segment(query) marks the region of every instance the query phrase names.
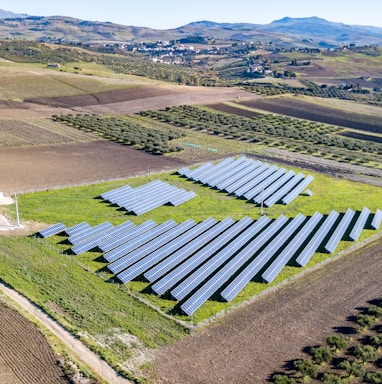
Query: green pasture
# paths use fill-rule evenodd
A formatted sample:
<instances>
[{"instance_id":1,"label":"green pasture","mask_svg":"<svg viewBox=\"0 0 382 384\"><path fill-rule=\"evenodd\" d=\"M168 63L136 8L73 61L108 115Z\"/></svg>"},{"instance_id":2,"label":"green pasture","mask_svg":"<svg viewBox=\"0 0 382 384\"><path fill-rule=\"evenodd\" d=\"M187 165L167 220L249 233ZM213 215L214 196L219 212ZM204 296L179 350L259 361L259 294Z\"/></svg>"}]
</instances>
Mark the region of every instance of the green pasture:
<instances>
[{"instance_id":1,"label":"green pasture","mask_svg":"<svg viewBox=\"0 0 382 384\"><path fill-rule=\"evenodd\" d=\"M114 225L130 220L136 224L152 219L159 224L171 218L180 223L190 218L198 222L210 217L221 220L229 216L236 220L248 216L256 221L261 215L261 208L244 200L235 198L224 193L187 180L174 172L161 174L80 187L26 194L19 197L20 217L24 220L50 224L62 222L68 227L86 221L93 226L109 220ZM207 319L219 312L227 310L232 306L248 300L268 288L300 272L301 268L290 266L285 268L275 282L269 285L257 281L249 283L232 303L223 303L218 298L206 302L190 319L173 311L177 303L169 298L159 298L146 289L148 284L139 280L131 282L123 286L104 281L113 281L100 252L87 252L82 255L69 257L59 253L69 251L70 245L57 236L47 242L55 248L55 258L64 258L60 262L75 269L85 282L90 277L99 290L114 289L121 293L121 300L125 300L127 291L151 303L161 311L182 320L196 323ZM276 204L270 208L264 208L264 213L273 219L283 214L290 218L294 217L300 212L309 217L317 211L327 215L333 208L343 214L349 207L360 212L365 205L373 212L381 206L381 188L360 183L332 178L318 173L311 173L315 178L309 187L313 192L312 196L301 195L289 205ZM122 210L103 201L98 197L101 193L126 184L135 187L159 179L172 185L196 192L196 197L178 207L163 206L140 216L131 215ZM330 257L328 254L316 253L308 265L312 266ZM354 243L349 241L342 241L339 246L337 252L351 247ZM23 239L31 247L44 248L37 240ZM376 233L372 230L363 230L361 241ZM86 283L80 291L88 295ZM50 278L46 276L46 281L42 285L48 284ZM22 268L29 270L27 262ZM72 289L77 289L77 283L73 284ZM66 282L72 284L69 275ZM92 328L86 325L87 333ZM81 313L81 303L77 309ZM60 296L67 297L64 291ZM43 299L38 297L38 303ZM306 176L308 171L303 171Z\"/></svg>"}]
</instances>

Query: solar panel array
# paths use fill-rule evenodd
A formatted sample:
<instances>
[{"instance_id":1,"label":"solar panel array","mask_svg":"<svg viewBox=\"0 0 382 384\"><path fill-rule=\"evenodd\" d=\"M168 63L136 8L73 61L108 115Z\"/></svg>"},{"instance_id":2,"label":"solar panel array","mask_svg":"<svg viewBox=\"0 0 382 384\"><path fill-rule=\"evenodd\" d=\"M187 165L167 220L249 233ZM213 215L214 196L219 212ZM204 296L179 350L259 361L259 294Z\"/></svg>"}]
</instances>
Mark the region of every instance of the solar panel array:
<instances>
[{"instance_id":1,"label":"solar panel array","mask_svg":"<svg viewBox=\"0 0 382 384\"><path fill-rule=\"evenodd\" d=\"M301 172L296 175L294 171L280 168L242 156L236 159L230 157L216 164L206 163L194 169L184 168L178 171L179 174L191 180L225 191L238 197L243 197L249 201L253 201L257 204L263 204L268 207L280 201L284 204L288 204L304 191L313 180L313 176L309 175L305 177Z\"/></svg>"},{"instance_id":2,"label":"solar panel array","mask_svg":"<svg viewBox=\"0 0 382 384\"><path fill-rule=\"evenodd\" d=\"M174 206L177 206L191 199L196 196L195 192L182 189L163 182L160 180L155 180L155 181L148 183L136 188L133 188L128 185L111 190L100 195L102 199L125 209L137 215L143 214L165 204L170 204Z\"/></svg>"},{"instance_id":3,"label":"solar panel array","mask_svg":"<svg viewBox=\"0 0 382 384\"><path fill-rule=\"evenodd\" d=\"M268 283L273 281L287 264L292 263L304 267L318 250L324 249L328 252L334 252L341 240L348 239L356 241L365 227L379 229L382 219L382 211L377 209L373 216L366 206L360 213L349 209L343 215L333 210L326 217L318 212L307 218L301 214L289 219L283 214L273 221L265 215L256 221L246 217L238 221L228 217L220 222L211 217L199 223L189 220L179 224L171 219L159 225L151 219L137 226L129 220L115 227L108 221L92 227L86 222L67 228L61 222L39 231L40 236L46 237L61 233L66 233L73 253L78 254L97 248L101 250L109 271L123 284L141 276L150 282L152 291L159 295L167 293L181 302L180 307L185 314L191 315L212 296L217 292L225 301L232 301L256 275Z\"/></svg>"}]
</instances>

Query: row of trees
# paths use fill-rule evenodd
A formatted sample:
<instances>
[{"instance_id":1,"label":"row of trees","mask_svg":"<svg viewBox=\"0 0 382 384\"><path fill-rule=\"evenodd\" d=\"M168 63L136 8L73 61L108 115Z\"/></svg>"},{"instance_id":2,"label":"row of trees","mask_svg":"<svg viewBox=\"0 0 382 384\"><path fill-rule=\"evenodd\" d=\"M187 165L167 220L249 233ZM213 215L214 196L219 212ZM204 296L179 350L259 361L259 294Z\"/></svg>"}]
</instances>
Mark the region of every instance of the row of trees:
<instances>
[{"instance_id":1,"label":"row of trees","mask_svg":"<svg viewBox=\"0 0 382 384\"><path fill-rule=\"evenodd\" d=\"M135 122L116 117L109 117L96 115L82 114L73 115L73 114L65 115L52 115L53 121L61 122L76 128L97 133L107 139L114 140L121 143L133 146L155 154L164 154L170 152L181 151L183 148L179 146L171 146L169 142L183 136L180 132L175 130L166 132L161 130L149 128Z\"/></svg>"},{"instance_id":2,"label":"row of trees","mask_svg":"<svg viewBox=\"0 0 382 384\"><path fill-rule=\"evenodd\" d=\"M282 373L277 373L272 376L272 381L277 384L293 384L305 382L313 379L328 384L344 384L356 382L362 382L374 384L382 384L382 297L375 300L375 304L369 306L364 313L359 313L354 319L358 326L358 337L351 337L340 334L329 335L326 339L326 345L317 346L309 349L309 356L305 359L298 359L293 362L290 374Z\"/></svg>"},{"instance_id":3,"label":"row of trees","mask_svg":"<svg viewBox=\"0 0 382 384\"><path fill-rule=\"evenodd\" d=\"M343 148L352 151L360 151L373 154L382 155L382 144L378 143L373 143L362 140L336 135L341 129L339 127L335 127L319 123L303 121L298 119L284 116L278 116L271 114L257 114L250 118L224 113L212 112L199 107L189 106L180 106L178 107L169 107L161 111L143 111L141 114L164 122L185 128L201 131L231 139L245 140L255 142L263 141L268 138L289 139L305 144L328 147Z\"/></svg>"}]
</instances>

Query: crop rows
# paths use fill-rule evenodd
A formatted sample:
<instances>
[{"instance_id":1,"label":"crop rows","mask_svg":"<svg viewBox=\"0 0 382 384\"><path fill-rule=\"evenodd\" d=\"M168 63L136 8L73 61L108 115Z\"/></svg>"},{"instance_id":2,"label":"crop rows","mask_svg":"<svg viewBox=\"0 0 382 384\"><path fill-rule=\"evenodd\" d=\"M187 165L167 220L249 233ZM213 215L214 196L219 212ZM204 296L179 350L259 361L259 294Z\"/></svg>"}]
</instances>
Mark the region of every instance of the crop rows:
<instances>
[{"instance_id":1,"label":"crop rows","mask_svg":"<svg viewBox=\"0 0 382 384\"><path fill-rule=\"evenodd\" d=\"M96 115L91 115L87 114L83 115L79 114L76 115L68 114L66 115L56 115L52 116L54 121L62 122L78 129L94 132L106 138L137 147L149 152L156 154L162 154L181 150L182 148L169 145L169 141L182 137L182 134L174 130L166 132L159 130L145 127L140 124L116 117L107 117Z\"/></svg>"},{"instance_id":2,"label":"crop rows","mask_svg":"<svg viewBox=\"0 0 382 384\"><path fill-rule=\"evenodd\" d=\"M290 139L297 141L304 144L313 144L328 147L342 148L354 151L361 151L368 153L382 154L382 145L378 143L371 143L360 140L335 135L341 130L341 128L313 122L309 122L283 116L277 116L270 114L257 114L251 118L236 116L224 113L214 113L201 108L189 106L182 106L178 107L169 107L161 111L145 111L141 112L142 115L157 119L164 122L185 128L197 130L231 139L244 140L255 142L266 142L269 138Z\"/></svg>"},{"instance_id":3,"label":"crop rows","mask_svg":"<svg viewBox=\"0 0 382 384\"><path fill-rule=\"evenodd\" d=\"M37 120L32 122L17 120L0 120L0 147L18 147L22 146L26 147L53 144L60 144L78 141L87 141L92 138L83 133L76 135L76 131L66 128L66 130L60 129L52 129L48 122L41 120Z\"/></svg>"}]
</instances>

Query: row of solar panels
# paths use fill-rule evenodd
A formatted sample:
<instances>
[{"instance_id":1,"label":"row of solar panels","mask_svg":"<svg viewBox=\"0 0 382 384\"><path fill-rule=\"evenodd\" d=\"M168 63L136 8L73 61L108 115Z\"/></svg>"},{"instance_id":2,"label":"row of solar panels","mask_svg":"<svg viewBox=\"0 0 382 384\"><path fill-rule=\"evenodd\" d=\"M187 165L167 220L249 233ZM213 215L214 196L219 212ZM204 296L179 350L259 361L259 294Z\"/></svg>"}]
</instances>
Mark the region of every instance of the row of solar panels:
<instances>
[{"instance_id":1,"label":"row of solar panels","mask_svg":"<svg viewBox=\"0 0 382 384\"><path fill-rule=\"evenodd\" d=\"M301 194L314 179L311 175L305 176L300 172L296 174L293 170L289 170L265 163L242 156L236 159L230 157L216 164L208 162L194 169L184 168L178 171L179 174L186 177L191 180L225 191L238 197L243 197L249 201L253 201L258 204L263 203L265 206L270 207L280 201L284 204L288 204Z\"/></svg>"},{"instance_id":2,"label":"row of solar panels","mask_svg":"<svg viewBox=\"0 0 382 384\"><path fill-rule=\"evenodd\" d=\"M182 189L163 182L160 180L156 180L136 188L133 188L128 185L123 186L101 194L101 198L127 210L132 212L136 215L140 215L160 206L168 203L174 206L177 206L187 201L196 196L195 192Z\"/></svg>"},{"instance_id":3,"label":"row of solar panels","mask_svg":"<svg viewBox=\"0 0 382 384\"><path fill-rule=\"evenodd\" d=\"M260 273L263 280L269 283L273 281L285 266L292 260L299 266L304 267L318 249L323 249L328 252L334 252L341 240L347 238L356 242L365 226L378 230L382 220L382 210L377 210L373 216L368 208L364 208L361 212L357 213L349 208L343 215L333 210L327 217L317 212L309 218L301 214L290 220L282 214L274 221L265 216L256 221L246 217L238 222L229 217L219 222L212 218L196 223L190 219L178 225L173 219L159 225L151 220L137 226L128 221L111 229L107 222L95 227L88 228L82 223L84 229L70 234L68 238L70 242L79 241L71 249L77 253L80 246L97 247L104 252L103 257L109 263L107 267L122 283L126 283L141 275L151 283L152 290L159 295L169 292L176 300L183 301L180 307L186 315L191 315L207 300L224 286L220 293L221 297L227 301L233 300L246 285L250 281ZM71 228L67 229L60 223L40 231L40 236L62 232L72 232Z\"/></svg>"}]
</instances>

